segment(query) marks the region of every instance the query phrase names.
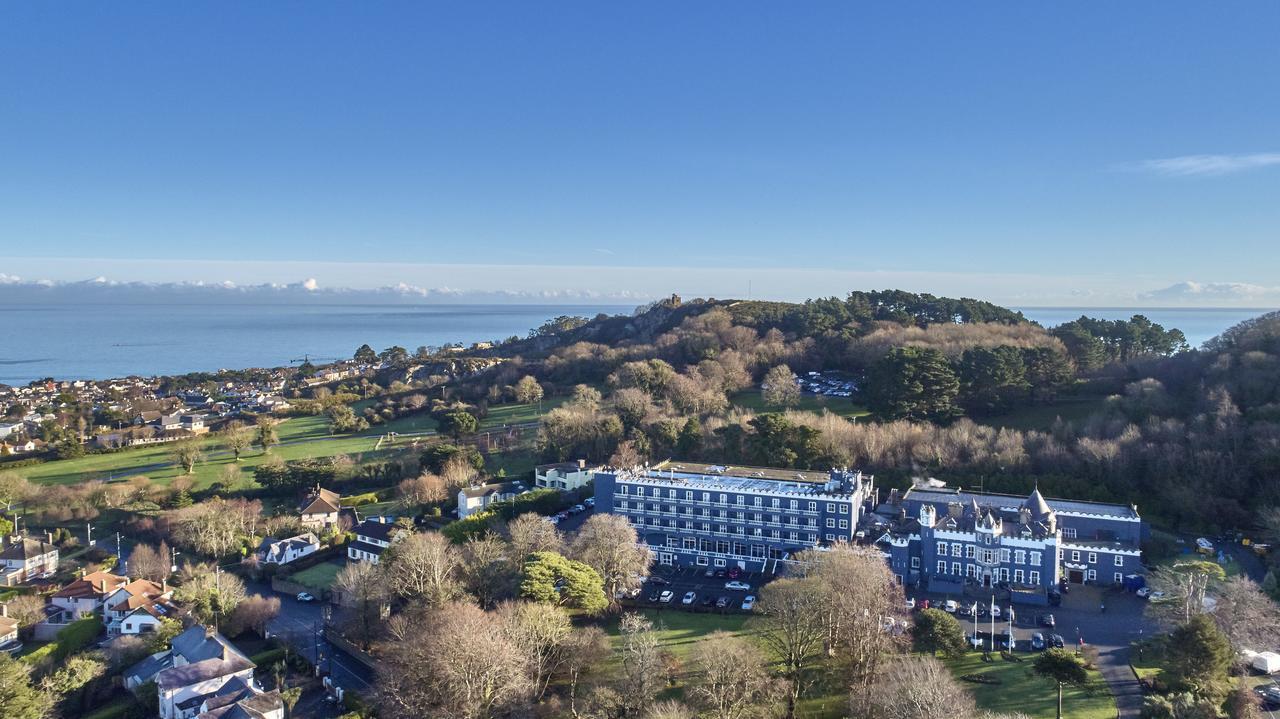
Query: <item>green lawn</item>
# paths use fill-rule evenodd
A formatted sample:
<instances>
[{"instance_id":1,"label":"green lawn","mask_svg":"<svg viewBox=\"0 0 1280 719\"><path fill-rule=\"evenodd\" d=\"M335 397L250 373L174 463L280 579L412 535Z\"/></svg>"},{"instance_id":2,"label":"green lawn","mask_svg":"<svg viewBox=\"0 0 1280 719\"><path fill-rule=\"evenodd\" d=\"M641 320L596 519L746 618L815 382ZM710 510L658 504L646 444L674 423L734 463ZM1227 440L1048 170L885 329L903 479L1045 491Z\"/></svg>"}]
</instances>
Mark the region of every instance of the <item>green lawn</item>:
<instances>
[{"instance_id":1,"label":"green lawn","mask_svg":"<svg viewBox=\"0 0 1280 719\"><path fill-rule=\"evenodd\" d=\"M825 397L806 393L802 394L799 404L791 409L820 413L825 410L847 418L855 418L869 414L866 409L846 398ZM734 394L729 398L732 405L759 413L779 411L780 408L766 405L759 390L749 389Z\"/></svg>"},{"instance_id":2,"label":"green lawn","mask_svg":"<svg viewBox=\"0 0 1280 719\"><path fill-rule=\"evenodd\" d=\"M539 420L543 414L564 404L569 398L564 395L545 399L539 403L520 404L514 403L491 406L486 417L480 420L479 429L489 429L506 425L531 422Z\"/></svg>"},{"instance_id":3,"label":"green lawn","mask_svg":"<svg viewBox=\"0 0 1280 719\"><path fill-rule=\"evenodd\" d=\"M970 688L980 708L999 713L1020 711L1036 719L1053 719L1056 715L1056 689L1050 681L1036 677L1031 668L1034 657L1030 654L1019 655L1022 661L1007 661L994 654L990 662L983 661L981 652L968 652L963 657L945 662L957 677L977 675L994 679L999 683L988 684L961 680L962 684ZM1081 688L1065 688L1063 702L1064 715L1075 719L1113 719L1116 714L1115 703L1101 675L1096 670L1090 672L1090 682Z\"/></svg>"},{"instance_id":4,"label":"green lawn","mask_svg":"<svg viewBox=\"0 0 1280 719\"><path fill-rule=\"evenodd\" d=\"M335 562L323 562L289 576L288 580L318 591L328 590L333 584L339 571L343 566Z\"/></svg>"},{"instance_id":5,"label":"green lawn","mask_svg":"<svg viewBox=\"0 0 1280 719\"><path fill-rule=\"evenodd\" d=\"M1103 410L1105 398L1100 396L1062 398L1052 404L1024 406L1005 414L986 418L975 418L976 422L999 428L1006 428L1026 431L1031 430L1045 430L1051 428L1058 418L1078 425L1093 414Z\"/></svg>"}]
</instances>

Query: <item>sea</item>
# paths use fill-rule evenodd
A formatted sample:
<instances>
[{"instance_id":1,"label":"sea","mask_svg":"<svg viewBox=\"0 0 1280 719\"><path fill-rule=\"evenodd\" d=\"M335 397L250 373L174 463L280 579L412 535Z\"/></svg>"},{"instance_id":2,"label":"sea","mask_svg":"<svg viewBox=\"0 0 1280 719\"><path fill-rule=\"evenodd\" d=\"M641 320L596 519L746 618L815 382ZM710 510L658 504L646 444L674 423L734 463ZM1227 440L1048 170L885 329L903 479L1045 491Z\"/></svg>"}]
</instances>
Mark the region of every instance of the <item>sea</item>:
<instances>
[{"instance_id":1,"label":"sea","mask_svg":"<svg viewBox=\"0 0 1280 719\"><path fill-rule=\"evenodd\" d=\"M547 320L560 315L631 314L635 307L616 305L531 305L497 304L449 305L185 304L157 303L84 305L52 304L7 305L0 308L0 384L19 385L49 376L58 379L103 379L133 375L145 376L295 364L307 359L318 364L352 356L356 348L365 343L378 350L398 344L413 352L417 347L504 339L513 335L523 336ZM1180 328L1194 347L1241 321L1269 311L1264 309L1219 309L1022 307L1025 316L1049 328L1083 315L1114 320L1140 314L1163 326Z\"/></svg>"}]
</instances>

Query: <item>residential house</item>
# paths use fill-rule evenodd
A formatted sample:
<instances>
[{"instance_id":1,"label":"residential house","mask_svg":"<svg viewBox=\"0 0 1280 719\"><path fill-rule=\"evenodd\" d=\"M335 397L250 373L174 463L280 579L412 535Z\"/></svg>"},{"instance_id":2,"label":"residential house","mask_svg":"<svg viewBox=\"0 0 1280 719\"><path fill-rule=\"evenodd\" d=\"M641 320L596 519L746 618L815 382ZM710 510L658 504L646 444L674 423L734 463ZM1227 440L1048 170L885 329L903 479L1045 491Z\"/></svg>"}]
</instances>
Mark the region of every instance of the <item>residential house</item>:
<instances>
[{"instance_id":1,"label":"residential house","mask_svg":"<svg viewBox=\"0 0 1280 719\"><path fill-rule=\"evenodd\" d=\"M73 621L94 614L101 609L106 598L115 590L130 583L128 578L103 571L98 571L86 575L67 585L51 596L50 604L68 613Z\"/></svg>"},{"instance_id":2,"label":"residential house","mask_svg":"<svg viewBox=\"0 0 1280 719\"><path fill-rule=\"evenodd\" d=\"M461 489L458 494L458 515L460 519L476 512L481 511L493 503L508 500L530 491L523 482L507 482L505 483L495 483Z\"/></svg>"},{"instance_id":3,"label":"residential house","mask_svg":"<svg viewBox=\"0 0 1280 719\"><path fill-rule=\"evenodd\" d=\"M317 486L313 492L309 494L299 508L301 522L306 528L321 530L330 528L338 524L340 505L340 499L338 493Z\"/></svg>"},{"instance_id":4,"label":"residential house","mask_svg":"<svg viewBox=\"0 0 1280 719\"><path fill-rule=\"evenodd\" d=\"M255 664L224 637L211 628L195 625L173 638L170 650L154 654L126 670L124 677L125 687L132 691L149 681L154 681L157 688L159 716L163 719L190 719L195 716L211 719L282 719L283 707L277 692L264 693L252 675Z\"/></svg>"},{"instance_id":5,"label":"residential house","mask_svg":"<svg viewBox=\"0 0 1280 719\"><path fill-rule=\"evenodd\" d=\"M285 539L277 539L269 537L264 539L256 551L256 557L260 563L283 565L320 550L320 542L314 534L308 532L303 534Z\"/></svg>"},{"instance_id":6,"label":"residential house","mask_svg":"<svg viewBox=\"0 0 1280 719\"><path fill-rule=\"evenodd\" d=\"M33 452L37 449L38 445L35 440L29 439L18 439L5 445L10 453L15 454L20 454Z\"/></svg>"},{"instance_id":7,"label":"residential house","mask_svg":"<svg viewBox=\"0 0 1280 719\"><path fill-rule=\"evenodd\" d=\"M160 584L144 579L138 579L123 585L109 593L103 603L104 609L103 620L110 635L125 634L133 635L154 631L164 618L173 618L180 614L180 609L171 603L172 591L165 582Z\"/></svg>"},{"instance_id":8,"label":"residential house","mask_svg":"<svg viewBox=\"0 0 1280 719\"><path fill-rule=\"evenodd\" d=\"M13 434L17 433L23 430L24 426L23 422L0 422L0 439L6 438Z\"/></svg>"},{"instance_id":9,"label":"residential house","mask_svg":"<svg viewBox=\"0 0 1280 719\"><path fill-rule=\"evenodd\" d=\"M50 541L29 538L21 535L13 535L6 540L6 545L0 553L0 560L3 564L3 573L0 577L0 581L7 587L32 580L56 571L59 563L59 551Z\"/></svg>"},{"instance_id":10,"label":"residential house","mask_svg":"<svg viewBox=\"0 0 1280 719\"><path fill-rule=\"evenodd\" d=\"M17 620L8 616L8 611L7 604L0 604L0 646L8 642L18 640L19 626Z\"/></svg>"},{"instance_id":11,"label":"residential house","mask_svg":"<svg viewBox=\"0 0 1280 719\"><path fill-rule=\"evenodd\" d=\"M588 467L585 460L581 459L575 462L567 462L538 465L535 469L535 485L539 488L550 488L565 491L573 491L588 485L593 480L595 473L602 468L597 466Z\"/></svg>"},{"instance_id":12,"label":"residential house","mask_svg":"<svg viewBox=\"0 0 1280 719\"><path fill-rule=\"evenodd\" d=\"M355 527L356 540L348 544L348 559L356 561L367 561L377 564L381 556L394 540L398 532L393 523L393 517L379 516L366 519Z\"/></svg>"},{"instance_id":13,"label":"residential house","mask_svg":"<svg viewBox=\"0 0 1280 719\"><path fill-rule=\"evenodd\" d=\"M193 434L201 434L209 432L208 428L205 424L205 416L198 414L184 414L181 418L181 428Z\"/></svg>"}]
</instances>

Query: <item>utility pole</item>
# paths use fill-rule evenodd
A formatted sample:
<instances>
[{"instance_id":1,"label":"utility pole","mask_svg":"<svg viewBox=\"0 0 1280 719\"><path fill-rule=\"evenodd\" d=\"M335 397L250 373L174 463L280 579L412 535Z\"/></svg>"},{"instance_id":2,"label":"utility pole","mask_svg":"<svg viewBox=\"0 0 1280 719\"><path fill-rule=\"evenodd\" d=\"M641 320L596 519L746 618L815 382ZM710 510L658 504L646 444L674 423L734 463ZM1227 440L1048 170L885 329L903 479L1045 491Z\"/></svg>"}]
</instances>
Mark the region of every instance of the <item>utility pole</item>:
<instances>
[{"instance_id":1,"label":"utility pole","mask_svg":"<svg viewBox=\"0 0 1280 719\"><path fill-rule=\"evenodd\" d=\"M92 524L89 522L86 523L87 533L86 546L90 547L94 546L94 542L92 538Z\"/></svg>"}]
</instances>

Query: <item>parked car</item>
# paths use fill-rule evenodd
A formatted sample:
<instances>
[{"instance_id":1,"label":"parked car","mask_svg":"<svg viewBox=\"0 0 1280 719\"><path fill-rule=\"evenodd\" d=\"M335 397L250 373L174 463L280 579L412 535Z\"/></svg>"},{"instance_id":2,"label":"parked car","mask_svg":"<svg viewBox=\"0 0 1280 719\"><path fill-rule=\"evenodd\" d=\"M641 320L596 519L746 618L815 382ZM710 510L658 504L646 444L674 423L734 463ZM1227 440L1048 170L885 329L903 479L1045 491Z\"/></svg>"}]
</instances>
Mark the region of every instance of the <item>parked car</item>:
<instances>
[{"instance_id":1,"label":"parked car","mask_svg":"<svg viewBox=\"0 0 1280 719\"><path fill-rule=\"evenodd\" d=\"M1147 596L1148 601L1154 602L1158 602L1164 600L1166 596L1165 592L1159 590L1155 590L1150 592Z\"/></svg>"},{"instance_id":2,"label":"parked car","mask_svg":"<svg viewBox=\"0 0 1280 719\"><path fill-rule=\"evenodd\" d=\"M720 596L715 602L716 608L722 609L727 607L730 601L727 596Z\"/></svg>"},{"instance_id":3,"label":"parked car","mask_svg":"<svg viewBox=\"0 0 1280 719\"><path fill-rule=\"evenodd\" d=\"M967 637L968 643L975 649L979 649L983 647L986 641L977 635L975 634Z\"/></svg>"},{"instance_id":4,"label":"parked car","mask_svg":"<svg viewBox=\"0 0 1280 719\"><path fill-rule=\"evenodd\" d=\"M594 508L596 501L594 497L589 497L584 500L583 504L587 507Z\"/></svg>"},{"instance_id":5,"label":"parked car","mask_svg":"<svg viewBox=\"0 0 1280 719\"><path fill-rule=\"evenodd\" d=\"M996 619L1000 619L1002 615L1002 611L999 605L993 604L990 609L990 613L992 617Z\"/></svg>"},{"instance_id":6,"label":"parked car","mask_svg":"<svg viewBox=\"0 0 1280 719\"><path fill-rule=\"evenodd\" d=\"M715 606L716 598L708 595L709 596L704 597L700 604L702 607L709 608Z\"/></svg>"},{"instance_id":7,"label":"parked car","mask_svg":"<svg viewBox=\"0 0 1280 719\"><path fill-rule=\"evenodd\" d=\"M659 596L659 601L662 603L667 603L671 602L674 596L673 592L670 590L663 590Z\"/></svg>"},{"instance_id":8,"label":"parked car","mask_svg":"<svg viewBox=\"0 0 1280 719\"><path fill-rule=\"evenodd\" d=\"M296 601L306 603L313 602L317 599L313 595L307 592L301 592L296 595Z\"/></svg>"},{"instance_id":9,"label":"parked car","mask_svg":"<svg viewBox=\"0 0 1280 719\"><path fill-rule=\"evenodd\" d=\"M720 569L716 570L715 575L717 578L721 578L725 577L726 573L724 569Z\"/></svg>"},{"instance_id":10,"label":"parked car","mask_svg":"<svg viewBox=\"0 0 1280 719\"><path fill-rule=\"evenodd\" d=\"M744 611L751 611L754 605L755 599L754 595L747 595L743 600L741 607Z\"/></svg>"},{"instance_id":11,"label":"parked car","mask_svg":"<svg viewBox=\"0 0 1280 719\"><path fill-rule=\"evenodd\" d=\"M976 603L974 606L974 616L984 618L988 616L989 612L986 604L982 603Z\"/></svg>"},{"instance_id":12,"label":"parked car","mask_svg":"<svg viewBox=\"0 0 1280 719\"><path fill-rule=\"evenodd\" d=\"M1043 614L1038 617L1038 625L1052 628L1056 626L1056 620L1053 614Z\"/></svg>"},{"instance_id":13,"label":"parked car","mask_svg":"<svg viewBox=\"0 0 1280 719\"><path fill-rule=\"evenodd\" d=\"M670 581L663 577L655 575L648 578L647 582L654 585L662 586L669 585Z\"/></svg>"},{"instance_id":14,"label":"parked car","mask_svg":"<svg viewBox=\"0 0 1280 719\"><path fill-rule=\"evenodd\" d=\"M709 568L705 570L704 575L706 577L715 577L715 568Z\"/></svg>"},{"instance_id":15,"label":"parked car","mask_svg":"<svg viewBox=\"0 0 1280 719\"><path fill-rule=\"evenodd\" d=\"M586 506L582 504L577 504L571 507L569 511L574 514L581 513L586 511Z\"/></svg>"},{"instance_id":16,"label":"parked car","mask_svg":"<svg viewBox=\"0 0 1280 719\"><path fill-rule=\"evenodd\" d=\"M744 582L734 580L726 583L725 582L724 588L728 590L737 591L748 591L751 589L750 585Z\"/></svg>"},{"instance_id":17,"label":"parked car","mask_svg":"<svg viewBox=\"0 0 1280 719\"><path fill-rule=\"evenodd\" d=\"M1264 708L1270 711L1280 708L1280 687L1273 684L1265 687L1259 687L1255 689Z\"/></svg>"},{"instance_id":18,"label":"parked car","mask_svg":"<svg viewBox=\"0 0 1280 719\"><path fill-rule=\"evenodd\" d=\"M1065 642L1062 636L1057 634L1051 634L1049 638L1050 642L1054 648L1065 648Z\"/></svg>"},{"instance_id":19,"label":"parked car","mask_svg":"<svg viewBox=\"0 0 1280 719\"><path fill-rule=\"evenodd\" d=\"M958 603L954 600L946 600L943 607L944 611L948 612L953 614L957 612L958 608Z\"/></svg>"},{"instance_id":20,"label":"parked car","mask_svg":"<svg viewBox=\"0 0 1280 719\"><path fill-rule=\"evenodd\" d=\"M657 603L661 600L661 596L659 592L655 591L650 593L647 598L647 601L651 603Z\"/></svg>"},{"instance_id":21,"label":"parked car","mask_svg":"<svg viewBox=\"0 0 1280 719\"><path fill-rule=\"evenodd\" d=\"M1032 635L1031 640L1031 649L1037 651L1044 650L1046 647L1046 643L1045 636L1041 633L1037 632Z\"/></svg>"},{"instance_id":22,"label":"parked car","mask_svg":"<svg viewBox=\"0 0 1280 719\"><path fill-rule=\"evenodd\" d=\"M689 591L683 596L682 603L685 605L692 605L696 599L697 594L693 591Z\"/></svg>"},{"instance_id":23,"label":"parked car","mask_svg":"<svg viewBox=\"0 0 1280 719\"><path fill-rule=\"evenodd\" d=\"M975 612L973 605L961 604L957 610L957 615L964 617L973 617Z\"/></svg>"}]
</instances>

